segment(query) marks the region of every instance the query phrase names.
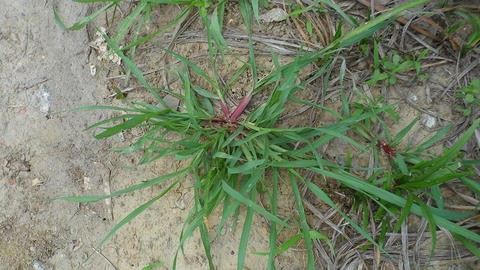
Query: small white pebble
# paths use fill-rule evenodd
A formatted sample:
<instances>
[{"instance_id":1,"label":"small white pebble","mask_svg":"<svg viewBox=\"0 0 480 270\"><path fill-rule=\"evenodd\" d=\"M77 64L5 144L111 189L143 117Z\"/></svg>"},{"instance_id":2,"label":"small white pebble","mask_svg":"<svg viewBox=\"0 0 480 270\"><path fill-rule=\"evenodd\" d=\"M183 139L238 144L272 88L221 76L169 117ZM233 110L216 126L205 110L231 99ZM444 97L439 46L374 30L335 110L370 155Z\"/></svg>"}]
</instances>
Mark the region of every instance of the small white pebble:
<instances>
[{"instance_id":1,"label":"small white pebble","mask_svg":"<svg viewBox=\"0 0 480 270\"><path fill-rule=\"evenodd\" d=\"M34 270L45 270L47 269L40 260L36 259L33 262L33 266Z\"/></svg>"},{"instance_id":2,"label":"small white pebble","mask_svg":"<svg viewBox=\"0 0 480 270\"><path fill-rule=\"evenodd\" d=\"M418 99L419 98L415 95L413 95L409 97L409 100L413 102L417 101Z\"/></svg>"},{"instance_id":3,"label":"small white pebble","mask_svg":"<svg viewBox=\"0 0 480 270\"><path fill-rule=\"evenodd\" d=\"M126 142L124 141L126 140L124 135L123 132L119 132L121 133L118 133L119 140L122 142Z\"/></svg>"},{"instance_id":4,"label":"small white pebble","mask_svg":"<svg viewBox=\"0 0 480 270\"><path fill-rule=\"evenodd\" d=\"M175 205L181 210L185 210L186 206L184 200L182 199L178 199L180 200L175 201Z\"/></svg>"},{"instance_id":5,"label":"small white pebble","mask_svg":"<svg viewBox=\"0 0 480 270\"><path fill-rule=\"evenodd\" d=\"M421 123L428 128L433 128L436 124L436 118L430 115L426 114L425 113L422 117Z\"/></svg>"},{"instance_id":6,"label":"small white pebble","mask_svg":"<svg viewBox=\"0 0 480 270\"><path fill-rule=\"evenodd\" d=\"M90 66L90 72L91 76L95 76L96 74L96 66L92 64Z\"/></svg>"},{"instance_id":7,"label":"small white pebble","mask_svg":"<svg viewBox=\"0 0 480 270\"><path fill-rule=\"evenodd\" d=\"M37 187L43 185L44 182L38 178L34 178L33 180L32 178L31 184L33 187Z\"/></svg>"},{"instance_id":8,"label":"small white pebble","mask_svg":"<svg viewBox=\"0 0 480 270\"><path fill-rule=\"evenodd\" d=\"M90 177L84 177L83 181L84 187L85 190L89 190L92 189L92 181Z\"/></svg>"}]
</instances>

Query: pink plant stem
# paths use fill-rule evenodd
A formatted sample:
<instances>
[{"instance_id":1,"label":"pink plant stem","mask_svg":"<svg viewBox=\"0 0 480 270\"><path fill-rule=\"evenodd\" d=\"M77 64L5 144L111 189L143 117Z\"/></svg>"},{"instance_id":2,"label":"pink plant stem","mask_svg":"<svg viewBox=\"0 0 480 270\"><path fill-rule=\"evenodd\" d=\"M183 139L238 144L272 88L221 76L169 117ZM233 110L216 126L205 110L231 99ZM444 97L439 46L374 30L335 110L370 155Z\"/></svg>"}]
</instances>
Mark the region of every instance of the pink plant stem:
<instances>
[{"instance_id":1,"label":"pink plant stem","mask_svg":"<svg viewBox=\"0 0 480 270\"><path fill-rule=\"evenodd\" d=\"M223 113L226 119L227 118L230 116L230 112L228 108L225 103L221 101L221 108Z\"/></svg>"},{"instance_id":2,"label":"pink plant stem","mask_svg":"<svg viewBox=\"0 0 480 270\"><path fill-rule=\"evenodd\" d=\"M253 96L252 94L248 94L248 95L244 97L234 111L230 114L229 119L231 121L235 121L244 111Z\"/></svg>"}]
</instances>

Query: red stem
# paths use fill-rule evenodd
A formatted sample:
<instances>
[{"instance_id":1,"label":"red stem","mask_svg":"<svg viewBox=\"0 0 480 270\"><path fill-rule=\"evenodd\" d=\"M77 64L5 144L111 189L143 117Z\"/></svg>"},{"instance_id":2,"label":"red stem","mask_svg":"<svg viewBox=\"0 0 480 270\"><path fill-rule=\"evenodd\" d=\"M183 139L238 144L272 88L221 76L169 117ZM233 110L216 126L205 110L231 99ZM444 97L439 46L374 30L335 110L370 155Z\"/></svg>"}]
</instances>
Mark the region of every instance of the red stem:
<instances>
[{"instance_id":1,"label":"red stem","mask_svg":"<svg viewBox=\"0 0 480 270\"><path fill-rule=\"evenodd\" d=\"M221 108L223 113L226 119L227 118L228 118L230 114L230 112L228 108L225 103L221 101Z\"/></svg>"},{"instance_id":2,"label":"red stem","mask_svg":"<svg viewBox=\"0 0 480 270\"><path fill-rule=\"evenodd\" d=\"M252 94L248 94L248 95L244 97L234 111L230 114L229 119L230 121L234 121L243 113L245 109L248 105L250 101L253 96Z\"/></svg>"}]
</instances>

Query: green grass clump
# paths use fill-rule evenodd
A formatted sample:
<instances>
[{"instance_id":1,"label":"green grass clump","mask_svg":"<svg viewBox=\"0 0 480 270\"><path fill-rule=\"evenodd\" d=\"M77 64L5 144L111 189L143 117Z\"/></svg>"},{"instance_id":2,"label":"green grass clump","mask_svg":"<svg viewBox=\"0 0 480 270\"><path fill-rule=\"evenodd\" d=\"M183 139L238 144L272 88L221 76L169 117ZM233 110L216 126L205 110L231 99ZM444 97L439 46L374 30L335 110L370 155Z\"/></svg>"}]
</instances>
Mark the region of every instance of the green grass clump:
<instances>
[{"instance_id":1,"label":"green grass clump","mask_svg":"<svg viewBox=\"0 0 480 270\"><path fill-rule=\"evenodd\" d=\"M458 106L457 109L465 116L471 116L474 112L475 108L479 108L477 107L480 106L480 79L474 79L468 86L464 87L461 88L461 92L456 94L456 97L463 100L464 105L462 106Z\"/></svg>"},{"instance_id":2,"label":"green grass clump","mask_svg":"<svg viewBox=\"0 0 480 270\"><path fill-rule=\"evenodd\" d=\"M473 251L479 252L474 243L480 243L480 235L454 223L467 217L470 213L458 213L445 210L440 185L452 179L459 179L476 193L480 192L479 184L470 178L473 174L471 163L461 160L461 149L479 125L480 120L475 121L454 145L438 157L426 154L426 150L447 133L447 128L417 147L400 149L400 144L415 123L393 136L386 131L378 135L371 132L373 125L385 126L380 116L385 113L395 116L394 107L377 102L349 104L343 97L342 112L338 113L319 105L295 97L295 93L302 90L307 82L297 80L299 72L310 63L324 63L315 74L317 78L332 68L334 56L341 50L356 44L391 22L400 12L428 1L418 0L391 10L360 26L345 14L332 1L321 1L339 12L354 28L348 33L338 34L330 45L319 51L299 54L294 60L283 66L276 65L268 76L259 80L252 40L250 40L248 60L237 75L249 71L254 81L236 107L229 107L225 97L227 91L220 82L215 63L218 56L228 49L221 34L225 1L166 1L140 0L135 9L121 23L114 38L103 35L110 47L121 59L126 68L154 97L161 106L132 101L127 107L93 106L77 108L82 110L101 109L115 110L123 113L97 123L87 129L101 129L94 137L104 139L133 128L142 127L147 131L121 152L144 151L140 164L146 164L168 155L184 162L185 166L176 172L158 177L108 195L97 196L63 197L59 199L78 202L92 202L116 196L163 183L168 183L161 193L141 205L117 224L99 245L102 245L122 227L186 179L186 174L193 177L194 204L182 228L177 254L190 236L199 229L210 269L215 269L212 258L206 218L219 207L222 213L217 234L229 219L237 219L242 205L246 207L239 248L237 269L243 269L254 213L261 215L270 221L270 243L269 248L267 269L274 269L275 256L302 240L306 249L308 269L315 269L313 239L320 239L331 245L326 236L312 229L308 223L300 190L305 187L307 191L337 211L363 237L382 250L383 238L388 231L397 231L410 213L426 218L430 225L435 247L436 226L447 229L464 242ZM181 4L185 7L178 17L161 31L181 22L190 10L197 9L207 30L211 76L187 58L167 49L167 53L178 60L180 64L174 72L182 83L181 92L151 86L128 55L134 47L149 40L153 34L140 38L120 48L119 42L133 25L147 20L150 8L157 4ZM305 172L310 172L322 178L336 180L342 187L355 191L356 203L372 202L376 204L375 218L384 228L380 237L368 233L368 213L361 220L355 220L342 211L323 189L315 182L303 176ZM339 140L345 141L354 151L363 152L374 149L377 159L382 155L389 161L385 167L376 169L354 168L348 164L341 166L326 159L319 151L320 147ZM323 126L302 126L290 128L278 128L279 118L284 114L287 103L307 104L333 116L337 122ZM279 183L288 185L295 199L298 222L278 218ZM239 4L247 31L251 35L252 24L258 16L259 1L239 0ZM283 228L296 226L302 232L277 247L277 235ZM120 1L92 1L77 2L111 2L97 11L68 29L77 29L105 10L115 7ZM248 113L246 109L253 97L268 90L270 94ZM170 108L163 99L166 94L181 100L181 108ZM268 202L265 207L258 203L257 196L259 192L264 193ZM208 89L194 83L193 76L198 77L208 84ZM365 179L359 176L366 170L373 170L371 176ZM430 198L434 200L434 206L424 203ZM57 13L56 19L64 26ZM177 255L172 263L175 267Z\"/></svg>"},{"instance_id":3,"label":"green grass clump","mask_svg":"<svg viewBox=\"0 0 480 270\"><path fill-rule=\"evenodd\" d=\"M417 56L411 59L404 59L399 53L394 53L390 56L379 59L377 43L375 42L373 48L374 54L374 72L371 79L367 83L374 85L380 82L384 82L388 85L394 85L398 80L397 76L401 73L411 71L415 71L417 77L421 77L421 62L428 52L428 50L424 50Z\"/></svg>"}]
</instances>

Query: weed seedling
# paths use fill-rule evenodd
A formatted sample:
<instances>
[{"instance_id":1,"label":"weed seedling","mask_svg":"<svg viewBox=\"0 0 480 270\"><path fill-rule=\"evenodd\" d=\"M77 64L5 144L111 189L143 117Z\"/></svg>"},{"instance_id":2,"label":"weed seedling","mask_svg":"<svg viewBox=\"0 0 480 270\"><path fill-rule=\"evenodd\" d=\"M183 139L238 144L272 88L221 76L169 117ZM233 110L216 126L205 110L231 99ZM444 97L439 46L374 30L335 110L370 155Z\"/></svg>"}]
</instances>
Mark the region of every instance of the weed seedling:
<instances>
[{"instance_id":1,"label":"weed seedling","mask_svg":"<svg viewBox=\"0 0 480 270\"><path fill-rule=\"evenodd\" d=\"M374 72L371 79L366 83L372 84L376 84L383 81L388 85L392 85L396 83L398 79L398 74L410 71L415 71L416 77L421 77L421 62L428 52L428 50L424 50L419 54L411 59L405 59L399 54L394 52L390 56L379 59L377 45L376 41L374 41Z\"/></svg>"},{"instance_id":2,"label":"weed seedling","mask_svg":"<svg viewBox=\"0 0 480 270\"><path fill-rule=\"evenodd\" d=\"M472 81L470 85L461 88L461 92L456 94L456 97L463 100L464 104L464 106L458 106L457 108L463 115L468 117L468 116L472 115L474 108L478 108L479 105L480 107L480 79L476 79Z\"/></svg>"}]
</instances>

